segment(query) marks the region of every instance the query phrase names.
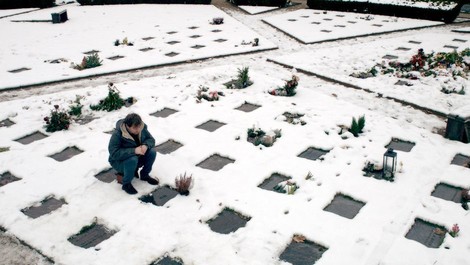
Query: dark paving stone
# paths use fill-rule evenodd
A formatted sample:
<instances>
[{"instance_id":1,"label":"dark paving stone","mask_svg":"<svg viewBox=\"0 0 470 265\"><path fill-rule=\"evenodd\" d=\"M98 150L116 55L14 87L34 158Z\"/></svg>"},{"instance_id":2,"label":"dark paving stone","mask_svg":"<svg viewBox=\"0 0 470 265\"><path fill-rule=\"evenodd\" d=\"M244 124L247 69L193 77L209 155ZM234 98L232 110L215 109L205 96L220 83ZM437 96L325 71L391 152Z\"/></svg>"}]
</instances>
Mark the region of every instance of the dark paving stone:
<instances>
[{"instance_id":1,"label":"dark paving stone","mask_svg":"<svg viewBox=\"0 0 470 265\"><path fill-rule=\"evenodd\" d=\"M345 15L338 14L338 15L335 16L337 17L345 17Z\"/></svg>"},{"instance_id":2,"label":"dark paving stone","mask_svg":"<svg viewBox=\"0 0 470 265\"><path fill-rule=\"evenodd\" d=\"M99 53L101 51L97 50L89 50L91 51L83 52L83 54L90 55L95 53Z\"/></svg>"},{"instance_id":3,"label":"dark paving stone","mask_svg":"<svg viewBox=\"0 0 470 265\"><path fill-rule=\"evenodd\" d=\"M93 247L104 241L108 239L117 232L110 230L103 225L95 223L89 226L83 228L78 234L74 235L67 240L77 246L84 248L88 248Z\"/></svg>"},{"instance_id":4,"label":"dark paving stone","mask_svg":"<svg viewBox=\"0 0 470 265\"><path fill-rule=\"evenodd\" d=\"M154 49L155 48L150 47L146 47L146 48L139 49L139 51L146 52L147 52Z\"/></svg>"},{"instance_id":5,"label":"dark paving stone","mask_svg":"<svg viewBox=\"0 0 470 265\"><path fill-rule=\"evenodd\" d=\"M392 60L400 58L399 57L394 55L390 55L388 54L386 55L381 58L386 59Z\"/></svg>"},{"instance_id":6,"label":"dark paving stone","mask_svg":"<svg viewBox=\"0 0 470 265\"><path fill-rule=\"evenodd\" d=\"M409 82L404 80L398 80L394 85L409 86L413 84Z\"/></svg>"},{"instance_id":7,"label":"dark paving stone","mask_svg":"<svg viewBox=\"0 0 470 265\"><path fill-rule=\"evenodd\" d=\"M274 188L281 182L291 179L291 178L277 173L273 173L270 177L264 180L258 187L263 189L271 191L275 191Z\"/></svg>"},{"instance_id":8,"label":"dark paving stone","mask_svg":"<svg viewBox=\"0 0 470 265\"><path fill-rule=\"evenodd\" d=\"M40 140L45 138L48 137L48 136L38 131L37 131L33 133L23 137L15 140L16 141L21 143L25 145L32 143L32 142Z\"/></svg>"},{"instance_id":9,"label":"dark paving stone","mask_svg":"<svg viewBox=\"0 0 470 265\"><path fill-rule=\"evenodd\" d=\"M142 40L146 41L156 38L154 37L146 37L142 38Z\"/></svg>"},{"instance_id":10,"label":"dark paving stone","mask_svg":"<svg viewBox=\"0 0 470 265\"><path fill-rule=\"evenodd\" d=\"M259 108L260 106L261 108L261 106L253 104L246 102L240 106L234 109L246 112L250 112L255 110Z\"/></svg>"},{"instance_id":11,"label":"dark paving stone","mask_svg":"<svg viewBox=\"0 0 470 265\"><path fill-rule=\"evenodd\" d=\"M7 119L0 121L0 127L9 127L15 124L15 123L10 120L10 119Z\"/></svg>"},{"instance_id":12,"label":"dark paving stone","mask_svg":"<svg viewBox=\"0 0 470 265\"><path fill-rule=\"evenodd\" d=\"M352 219L357 215L360 210L365 204L365 203L355 200L351 197L340 194L336 194L332 202L326 207L322 210L334 213L346 218L351 219Z\"/></svg>"},{"instance_id":13,"label":"dark paving stone","mask_svg":"<svg viewBox=\"0 0 470 265\"><path fill-rule=\"evenodd\" d=\"M18 178L13 175L9 172L6 172L0 175L0 187L4 186L10 183L20 180L22 178Z\"/></svg>"},{"instance_id":14,"label":"dark paving stone","mask_svg":"<svg viewBox=\"0 0 470 265\"><path fill-rule=\"evenodd\" d=\"M405 237L409 239L414 240L430 248L439 248L445 238L446 230L444 227L440 226L430 223L416 217L415 222L411 228L408 232Z\"/></svg>"},{"instance_id":15,"label":"dark paving stone","mask_svg":"<svg viewBox=\"0 0 470 265\"><path fill-rule=\"evenodd\" d=\"M310 147L307 149L298 156L299 157L308 159L313 160L319 159L320 157L321 161L323 158L321 158L323 156L329 152L329 150L325 150L319 149L312 147Z\"/></svg>"},{"instance_id":16,"label":"dark paving stone","mask_svg":"<svg viewBox=\"0 0 470 265\"><path fill-rule=\"evenodd\" d=\"M25 71L31 70L31 68L23 67L22 68L12 69L14 70L10 70L7 72L14 73L19 73Z\"/></svg>"},{"instance_id":17,"label":"dark paving stone","mask_svg":"<svg viewBox=\"0 0 470 265\"><path fill-rule=\"evenodd\" d=\"M459 48L458 46L449 45L445 45L444 48L448 48L453 49L455 50Z\"/></svg>"},{"instance_id":18,"label":"dark paving stone","mask_svg":"<svg viewBox=\"0 0 470 265\"><path fill-rule=\"evenodd\" d=\"M116 178L116 175L117 171L116 171L112 168L110 168L102 171L96 175L95 174L95 178L99 179L99 180L104 182L109 183L113 182Z\"/></svg>"},{"instance_id":19,"label":"dark paving stone","mask_svg":"<svg viewBox=\"0 0 470 265\"><path fill-rule=\"evenodd\" d=\"M329 33L333 31L330 30L321 30L321 32Z\"/></svg>"},{"instance_id":20,"label":"dark paving stone","mask_svg":"<svg viewBox=\"0 0 470 265\"><path fill-rule=\"evenodd\" d=\"M409 43L416 44L420 44L423 42L410 40L410 41L407 42Z\"/></svg>"},{"instance_id":21,"label":"dark paving stone","mask_svg":"<svg viewBox=\"0 0 470 265\"><path fill-rule=\"evenodd\" d=\"M467 42L467 40L459 39L453 39L454 42L458 42L463 43Z\"/></svg>"},{"instance_id":22,"label":"dark paving stone","mask_svg":"<svg viewBox=\"0 0 470 265\"><path fill-rule=\"evenodd\" d=\"M470 157L460 154L456 154L451 162L451 164L457 165L469 168L470 166Z\"/></svg>"},{"instance_id":23,"label":"dark paving stone","mask_svg":"<svg viewBox=\"0 0 470 265\"><path fill-rule=\"evenodd\" d=\"M188 29L192 29L193 30L198 28L200 27L194 26L190 26L192 27L188 27Z\"/></svg>"},{"instance_id":24,"label":"dark paving stone","mask_svg":"<svg viewBox=\"0 0 470 265\"><path fill-rule=\"evenodd\" d=\"M57 161L61 162L69 159L83 152L83 151L74 146L72 147L68 147L62 151L53 155L49 156Z\"/></svg>"},{"instance_id":25,"label":"dark paving stone","mask_svg":"<svg viewBox=\"0 0 470 265\"><path fill-rule=\"evenodd\" d=\"M410 152L415 145L415 143L401 140L396 138L392 138L392 141L384 148L392 148L393 150L397 150L405 152Z\"/></svg>"},{"instance_id":26,"label":"dark paving stone","mask_svg":"<svg viewBox=\"0 0 470 265\"><path fill-rule=\"evenodd\" d=\"M188 37L192 38L196 39L194 38L199 38L202 36L200 35L193 35Z\"/></svg>"},{"instance_id":27,"label":"dark paving stone","mask_svg":"<svg viewBox=\"0 0 470 265\"><path fill-rule=\"evenodd\" d=\"M378 24L373 24L372 26L378 27L382 27L384 25Z\"/></svg>"},{"instance_id":28,"label":"dark paving stone","mask_svg":"<svg viewBox=\"0 0 470 265\"><path fill-rule=\"evenodd\" d=\"M167 42L167 44L173 45L181 42L177 41L169 41L171 42Z\"/></svg>"},{"instance_id":29,"label":"dark paving stone","mask_svg":"<svg viewBox=\"0 0 470 265\"><path fill-rule=\"evenodd\" d=\"M216 30L212 30L212 32L216 33L221 32L223 31L219 29L214 29Z\"/></svg>"},{"instance_id":30,"label":"dark paving stone","mask_svg":"<svg viewBox=\"0 0 470 265\"><path fill-rule=\"evenodd\" d=\"M64 200L58 200L53 197L49 197L51 198L47 198L41 202L39 206L32 206L21 210L24 214L34 219L46 214L50 213L54 211L59 208L66 203Z\"/></svg>"},{"instance_id":31,"label":"dark paving stone","mask_svg":"<svg viewBox=\"0 0 470 265\"><path fill-rule=\"evenodd\" d=\"M297 242L293 240L283 252L280 256L280 259L294 265L300 265L315 264L328 249L325 247L315 243L311 241L305 240L302 242Z\"/></svg>"},{"instance_id":32,"label":"dark paving stone","mask_svg":"<svg viewBox=\"0 0 470 265\"><path fill-rule=\"evenodd\" d=\"M309 16L300 16L303 18L309 18Z\"/></svg>"},{"instance_id":33,"label":"dark paving stone","mask_svg":"<svg viewBox=\"0 0 470 265\"><path fill-rule=\"evenodd\" d=\"M197 128L202 129L207 131L212 132L225 125L227 124L219 122L218 121L210 120L196 127Z\"/></svg>"},{"instance_id":34,"label":"dark paving stone","mask_svg":"<svg viewBox=\"0 0 470 265\"><path fill-rule=\"evenodd\" d=\"M219 43L227 41L226 39L217 39L213 41L215 42L219 42Z\"/></svg>"},{"instance_id":35,"label":"dark paving stone","mask_svg":"<svg viewBox=\"0 0 470 265\"><path fill-rule=\"evenodd\" d=\"M159 153L164 154L168 154L173 152L183 146L183 144L182 144L171 139L155 147L156 151Z\"/></svg>"},{"instance_id":36,"label":"dark paving stone","mask_svg":"<svg viewBox=\"0 0 470 265\"><path fill-rule=\"evenodd\" d=\"M212 231L223 234L228 234L236 231L240 228L245 226L247 222L252 218L246 217L230 209L226 208L220 213L219 213L217 217L212 219L207 222Z\"/></svg>"},{"instance_id":37,"label":"dark paving stone","mask_svg":"<svg viewBox=\"0 0 470 265\"><path fill-rule=\"evenodd\" d=\"M200 49L206 47L203 45L193 45L195 46L191 46L191 48L196 49Z\"/></svg>"},{"instance_id":38,"label":"dark paving stone","mask_svg":"<svg viewBox=\"0 0 470 265\"><path fill-rule=\"evenodd\" d=\"M432 196L446 200L451 201L458 203L462 203L462 192L463 188L456 187L445 183L440 183L438 184L437 184L434 190L431 194Z\"/></svg>"},{"instance_id":39,"label":"dark paving stone","mask_svg":"<svg viewBox=\"0 0 470 265\"><path fill-rule=\"evenodd\" d=\"M180 53L173 52L165 54L165 56L172 57L176 56Z\"/></svg>"},{"instance_id":40,"label":"dark paving stone","mask_svg":"<svg viewBox=\"0 0 470 265\"><path fill-rule=\"evenodd\" d=\"M117 55L116 56L108 57L107 59L115 61L113 60L116 60L120 59L125 58L125 56Z\"/></svg>"},{"instance_id":41,"label":"dark paving stone","mask_svg":"<svg viewBox=\"0 0 470 265\"><path fill-rule=\"evenodd\" d=\"M157 206L163 206L164 204L178 195L178 192L168 186L164 186L158 188L151 193L147 195L145 195L139 198L142 202L149 203L151 203Z\"/></svg>"},{"instance_id":42,"label":"dark paving stone","mask_svg":"<svg viewBox=\"0 0 470 265\"><path fill-rule=\"evenodd\" d=\"M177 31L171 31L169 32L166 33L170 35L177 33Z\"/></svg>"},{"instance_id":43,"label":"dark paving stone","mask_svg":"<svg viewBox=\"0 0 470 265\"><path fill-rule=\"evenodd\" d=\"M75 122L81 125L84 125L89 123L95 119L96 119L95 117L91 116L86 116L79 118L75 119Z\"/></svg>"},{"instance_id":44,"label":"dark paving stone","mask_svg":"<svg viewBox=\"0 0 470 265\"><path fill-rule=\"evenodd\" d=\"M167 108L165 108L161 110L151 114L149 115L157 117L165 118L179 111L173 109Z\"/></svg>"},{"instance_id":45,"label":"dark paving stone","mask_svg":"<svg viewBox=\"0 0 470 265\"><path fill-rule=\"evenodd\" d=\"M411 50L411 48L401 47L399 47L395 50L407 51Z\"/></svg>"},{"instance_id":46,"label":"dark paving stone","mask_svg":"<svg viewBox=\"0 0 470 265\"><path fill-rule=\"evenodd\" d=\"M230 163L234 163L236 161L229 158L221 156L217 154L215 154L196 165L197 166L206 169L217 171L221 169L225 166Z\"/></svg>"},{"instance_id":47,"label":"dark paving stone","mask_svg":"<svg viewBox=\"0 0 470 265\"><path fill-rule=\"evenodd\" d=\"M175 259L168 257L164 257L164 258L158 261L152 263L151 265L185 265L179 259Z\"/></svg>"}]
</instances>

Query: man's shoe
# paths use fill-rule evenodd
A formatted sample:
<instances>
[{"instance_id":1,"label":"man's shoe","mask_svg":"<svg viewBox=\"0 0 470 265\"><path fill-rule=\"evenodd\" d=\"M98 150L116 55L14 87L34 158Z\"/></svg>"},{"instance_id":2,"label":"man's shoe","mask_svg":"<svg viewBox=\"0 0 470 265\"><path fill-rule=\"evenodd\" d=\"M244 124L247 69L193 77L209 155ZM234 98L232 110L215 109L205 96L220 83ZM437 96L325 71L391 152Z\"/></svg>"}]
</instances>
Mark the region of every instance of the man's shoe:
<instances>
[{"instance_id":1,"label":"man's shoe","mask_svg":"<svg viewBox=\"0 0 470 265\"><path fill-rule=\"evenodd\" d=\"M122 186L122 190L123 190L127 193L131 195L136 194L137 194L137 190L133 187L131 183L127 183L129 184L125 184Z\"/></svg>"},{"instance_id":2,"label":"man's shoe","mask_svg":"<svg viewBox=\"0 0 470 265\"><path fill-rule=\"evenodd\" d=\"M142 176L141 175L140 180L145 181L146 181L151 185L157 185L159 184L159 180L157 179L152 178L149 176Z\"/></svg>"}]
</instances>

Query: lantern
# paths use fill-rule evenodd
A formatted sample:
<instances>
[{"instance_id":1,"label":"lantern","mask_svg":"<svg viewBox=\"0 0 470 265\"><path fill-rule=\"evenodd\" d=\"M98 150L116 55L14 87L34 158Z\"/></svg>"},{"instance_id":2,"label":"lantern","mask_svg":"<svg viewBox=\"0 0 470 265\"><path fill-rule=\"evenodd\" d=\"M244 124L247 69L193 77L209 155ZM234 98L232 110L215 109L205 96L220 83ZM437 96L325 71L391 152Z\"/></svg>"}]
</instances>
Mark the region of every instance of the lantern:
<instances>
[{"instance_id":1,"label":"lantern","mask_svg":"<svg viewBox=\"0 0 470 265\"><path fill-rule=\"evenodd\" d=\"M390 148L384 153L383 160L383 178L388 179L393 179L396 170L397 160L397 153L392 150L394 149Z\"/></svg>"}]
</instances>

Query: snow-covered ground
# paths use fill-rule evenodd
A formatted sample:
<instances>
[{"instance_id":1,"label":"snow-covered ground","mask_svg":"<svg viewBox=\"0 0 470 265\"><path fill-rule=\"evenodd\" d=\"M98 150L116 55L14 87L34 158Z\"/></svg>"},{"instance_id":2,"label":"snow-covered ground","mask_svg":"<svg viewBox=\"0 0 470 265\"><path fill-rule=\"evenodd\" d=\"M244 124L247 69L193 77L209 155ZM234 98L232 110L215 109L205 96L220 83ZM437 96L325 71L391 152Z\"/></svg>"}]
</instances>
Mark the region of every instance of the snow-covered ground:
<instances>
[{"instance_id":1,"label":"snow-covered ground","mask_svg":"<svg viewBox=\"0 0 470 265\"><path fill-rule=\"evenodd\" d=\"M20 9L6 9L0 10L0 18L5 18L14 15L29 12L36 10L38 10L38 8L24 8Z\"/></svg>"},{"instance_id":2,"label":"snow-covered ground","mask_svg":"<svg viewBox=\"0 0 470 265\"><path fill-rule=\"evenodd\" d=\"M252 15L253 15L270 11L278 9L278 7L274 6L248 6L240 5L239 8Z\"/></svg>"},{"instance_id":3,"label":"snow-covered ground","mask_svg":"<svg viewBox=\"0 0 470 265\"><path fill-rule=\"evenodd\" d=\"M297 233L328 249L315 264L325 265L348 264L449 264L468 265L470 252L469 215L460 205L430 195L437 184L444 183L463 188L470 188L468 177L470 169L450 164L456 154L470 155L468 145L448 140L432 132L433 128L446 126L442 120L382 98L327 82L266 62L266 58L284 54L286 59L299 57L291 50L310 51L316 46L305 47L286 38L280 33L266 29L261 20L265 15L255 18L228 12L240 26L268 39L286 50L277 50L262 54L239 56L159 70L155 76L143 78L144 71L135 75L111 77L123 97L133 96L138 100L134 105L114 112L92 112L88 107L107 95L107 85L86 80L73 89L0 102L0 122L7 118L16 124L9 127L0 127L0 147L9 147L9 151L0 152L0 174L8 172L22 179L0 187L0 226L60 264L149 264L165 255L179 258L186 264L289 264L278 258ZM177 196L161 207L140 202L137 198L157 188L137 180L133 182L140 193L136 196L127 196L116 182L106 183L95 178L96 174L109 167L107 160L108 131L114 127L115 121L130 112L140 113L159 145L172 138L184 146L169 154L158 154L152 176L158 177L163 185L174 186L174 177L185 172L193 174L195 181L189 197ZM387 145L393 137L416 144L410 152L398 152L398 170L395 183L364 177L362 170L366 161L381 161ZM97 118L85 125L72 124L68 131L45 133L43 118L57 105L66 110L77 95L83 96L84 114ZM457 222L462 230L455 239L447 234L440 248L429 248L405 237L416 217L450 229ZM117 233L94 248L83 249L71 244L67 239L95 220ZM226 235L213 232L206 223L227 207L251 218L244 227ZM365 203L355 218L348 219L324 210L338 192ZM291 177L300 188L292 196L257 188L265 179L275 172ZM246 130L256 125L264 130L281 129L282 135L271 148L257 147L246 141ZM20 211L52 196L67 203L49 214L33 219ZM222 84L234 78L240 67L250 67L250 76L254 84L244 90L228 90ZM283 85L294 74L301 76L297 94L291 98L271 96L267 91ZM219 154L235 160L217 172L195 166L213 154ZM366 116L365 132L356 138L347 133L339 134L341 125L349 126L352 117ZM218 101L197 103L195 97L200 85L226 94ZM85 152L60 163L48 156L74 146ZM308 160L297 156L310 146L329 151L322 160ZM284 111L304 113L305 126L285 123L282 118ZM25 145L14 140L37 131L47 134L47 138ZM212 133L195 127L210 119L227 124ZM166 118L159 118L149 115L166 107L179 111ZM180 31L187 30L187 20L176 19L171 25L160 25ZM245 102L260 105L258 109L247 113L235 109ZM330 47L323 44L322 48L341 49L341 45L333 42ZM403 33L412 39L417 32ZM442 35L443 29L434 29L434 33ZM96 24L107 22L97 18ZM145 12L146 6L140 6L141 12ZM127 33L129 39L139 39ZM308 172L314 175L306 180Z\"/></svg>"}]
</instances>

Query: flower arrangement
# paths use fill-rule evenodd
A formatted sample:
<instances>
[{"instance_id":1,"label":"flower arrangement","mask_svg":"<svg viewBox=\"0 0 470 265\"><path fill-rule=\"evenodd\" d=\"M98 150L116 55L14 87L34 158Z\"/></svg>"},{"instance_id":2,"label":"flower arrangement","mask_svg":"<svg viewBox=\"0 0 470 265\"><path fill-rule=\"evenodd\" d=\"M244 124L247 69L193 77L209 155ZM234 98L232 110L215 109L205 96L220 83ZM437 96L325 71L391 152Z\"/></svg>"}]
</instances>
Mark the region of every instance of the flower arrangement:
<instances>
[{"instance_id":1,"label":"flower arrangement","mask_svg":"<svg viewBox=\"0 0 470 265\"><path fill-rule=\"evenodd\" d=\"M108 112L119 109L123 106L125 105L125 100L120 97L120 93L118 89L115 87L113 83L109 83L108 86L108 95L105 99L101 100L100 100L99 104L95 105L90 105L90 109L97 111L102 110L108 111Z\"/></svg>"},{"instance_id":2,"label":"flower arrangement","mask_svg":"<svg viewBox=\"0 0 470 265\"><path fill-rule=\"evenodd\" d=\"M135 45L131 42L129 42L127 37L125 37L122 41L121 43L119 39L117 39L115 40L114 45L116 46L123 45L127 46L131 46Z\"/></svg>"},{"instance_id":3,"label":"flower arrangement","mask_svg":"<svg viewBox=\"0 0 470 265\"><path fill-rule=\"evenodd\" d=\"M204 86L199 86L199 90L197 92L196 98L198 103L199 103L204 99L208 101L217 101L219 100L219 96L224 96L224 94L223 92L213 91L209 91L209 88Z\"/></svg>"},{"instance_id":4,"label":"flower arrangement","mask_svg":"<svg viewBox=\"0 0 470 265\"><path fill-rule=\"evenodd\" d=\"M299 188L296 183L291 181L292 180L287 180L277 184L274 188L274 190L281 193L285 193L289 195L293 195L298 188Z\"/></svg>"},{"instance_id":5,"label":"flower arrangement","mask_svg":"<svg viewBox=\"0 0 470 265\"><path fill-rule=\"evenodd\" d=\"M250 80L249 73L249 67L242 67L244 68L239 69L241 68L236 69L238 70L237 80L233 80L225 84L225 86L229 89L240 89L245 88L253 84L254 83Z\"/></svg>"},{"instance_id":6,"label":"flower arrangement","mask_svg":"<svg viewBox=\"0 0 470 265\"><path fill-rule=\"evenodd\" d=\"M76 99L74 100L72 105L69 106L69 109L68 114L72 116L77 116L77 117L81 116L82 112L83 105L81 103L81 99L85 98L82 96L76 95Z\"/></svg>"},{"instance_id":7,"label":"flower arrangement","mask_svg":"<svg viewBox=\"0 0 470 265\"><path fill-rule=\"evenodd\" d=\"M222 17L215 17L212 19L212 23L210 24L218 25L223 24L224 18Z\"/></svg>"},{"instance_id":8,"label":"flower arrangement","mask_svg":"<svg viewBox=\"0 0 470 265\"><path fill-rule=\"evenodd\" d=\"M457 237L460 231L460 229L458 225L459 224L455 224L451 227L453 228L449 231L449 234L453 237Z\"/></svg>"},{"instance_id":9,"label":"flower arrangement","mask_svg":"<svg viewBox=\"0 0 470 265\"><path fill-rule=\"evenodd\" d=\"M53 132L63 130L68 130L69 127L71 122L70 121L70 117L67 113L67 112L60 110L58 105L54 105L54 109L51 111L51 115L43 118L46 123L46 131L49 132Z\"/></svg>"},{"instance_id":10,"label":"flower arrangement","mask_svg":"<svg viewBox=\"0 0 470 265\"><path fill-rule=\"evenodd\" d=\"M247 42L243 40L241 44L242 45L252 45L254 47L259 46L259 38L255 38L253 41Z\"/></svg>"},{"instance_id":11,"label":"flower arrangement","mask_svg":"<svg viewBox=\"0 0 470 265\"><path fill-rule=\"evenodd\" d=\"M269 93L272 95L283 96L294 96L296 93L296 91L295 91L298 85L299 77L293 74L291 80L287 80L284 86L270 91Z\"/></svg>"},{"instance_id":12,"label":"flower arrangement","mask_svg":"<svg viewBox=\"0 0 470 265\"><path fill-rule=\"evenodd\" d=\"M258 128L254 126L253 127L248 129L247 132L247 141L252 143L256 146L260 145L260 144L266 147L269 147L273 145L276 140L276 139L281 137L281 130L274 130L269 133L264 132L261 128Z\"/></svg>"},{"instance_id":13,"label":"flower arrangement","mask_svg":"<svg viewBox=\"0 0 470 265\"><path fill-rule=\"evenodd\" d=\"M81 63L80 64L76 64L72 63L71 67L78 70L82 70L92 68L97 67L102 65L102 60L100 60L99 56L97 53L93 53L93 54L86 56L84 56Z\"/></svg>"},{"instance_id":14,"label":"flower arrangement","mask_svg":"<svg viewBox=\"0 0 470 265\"><path fill-rule=\"evenodd\" d=\"M176 190L177 190L179 194L187 196L188 194L189 196L189 189L190 189L193 182L192 179L192 174L190 175L186 175L186 171L184 174L179 176L175 178L175 182Z\"/></svg>"},{"instance_id":15,"label":"flower arrangement","mask_svg":"<svg viewBox=\"0 0 470 265\"><path fill-rule=\"evenodd\" d=\"M462 201L465 202L469 202L470 200L470 194L468 189L463 189L461 192Z\"/></svg>"}]
</instances>

